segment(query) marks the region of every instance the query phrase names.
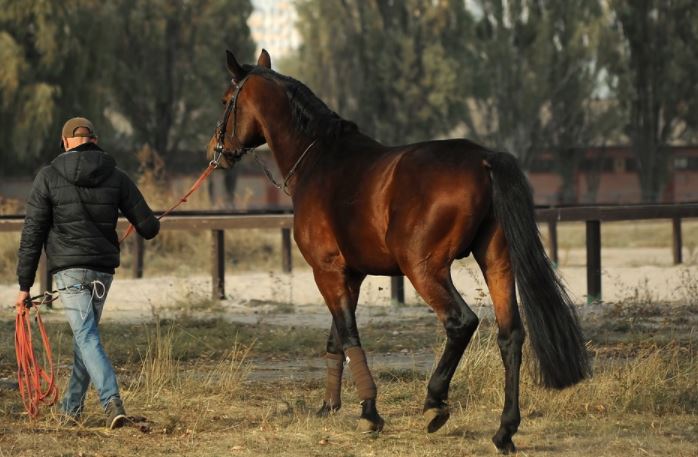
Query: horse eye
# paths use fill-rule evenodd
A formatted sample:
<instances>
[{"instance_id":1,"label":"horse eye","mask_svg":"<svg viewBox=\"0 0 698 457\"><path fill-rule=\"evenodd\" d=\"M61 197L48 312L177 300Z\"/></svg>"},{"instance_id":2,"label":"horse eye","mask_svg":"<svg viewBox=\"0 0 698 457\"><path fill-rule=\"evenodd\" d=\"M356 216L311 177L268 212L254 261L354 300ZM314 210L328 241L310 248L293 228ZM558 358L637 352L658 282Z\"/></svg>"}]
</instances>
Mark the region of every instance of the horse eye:
<instances>
[{"instance_id":1,"label":"horse eye","mask_svg":"<svg viewBox=\"0 0 698 457\"><path fill-rule=\"evenodd\" d=\"M224 105L226 105L226 101L224 98L222 99L221 100L222 105L226 106Z\"/></svg>"}]
</instances>

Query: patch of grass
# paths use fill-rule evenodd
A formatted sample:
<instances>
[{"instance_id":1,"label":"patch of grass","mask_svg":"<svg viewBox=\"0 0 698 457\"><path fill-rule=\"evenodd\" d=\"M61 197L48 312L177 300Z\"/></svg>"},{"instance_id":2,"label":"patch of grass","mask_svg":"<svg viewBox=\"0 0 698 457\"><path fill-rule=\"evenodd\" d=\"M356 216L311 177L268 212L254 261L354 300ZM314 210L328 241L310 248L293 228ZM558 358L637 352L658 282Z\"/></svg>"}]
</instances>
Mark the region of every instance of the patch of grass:
<instances>
[{"instance_id":1,"label":"patch of grass","mask_svg":"<svg viewBox=\"0 0 698 457\"><path fill-rule=\"evenodd\" d=\"M375 377L377 382L387 381L388 382L411 382L415 381L424 382L425 378L425 374L416 369L385 369L381 370L378 370Z\"/></svg>"},{"instance_id":2,"label":"patch of grass","mask_svg":"<svg viewBox=\"0 0 698 457\"><path fill-rule=\"evenodd\" d=\"M7 283L16 282L16 273L17 251L19 247L20 233L0 232L0 282Z\"/></svg>"},{"instance_id":3,"label":"patch of grass","mask_svg":"<svg viewBox=\"0 0 698 457\"><path fill-rule=\"evenodd\" d=\"M366 325L360 329L361 333L362 343L368 351L385 353L416 349L421 350L428 349L441 342L445 335L443 328L434 317L429 319L407 319L399 321L389 321Z\"/></svg>"},{"instance_id":4,"label":"patch of grass","mask_svg":"<svg viewBox=\"0 0 698 457\"><path fill-rule=\"evenodd\" d=\"M681 281L680 289L685 303L690 307L694 307L698 306L698 277L689 268L683 268L680 273Z\"/></svg>"},{"instance_id":5,"label":"patch of grass","mask_svg":"<svg viewBox=\"0 0 698 457\"><path fill-rule=\"evenodd\" d=\"M153 331L149 329L145 332L147 347L142 357L141 370L135 382L131 384L129 395L125 396L126 400L138 396L148 403L152 403L161 393L165 388L174 389L180 388L179 375L180 369L179 360L175 357L173 352L174 348L175 330L174 326L163 328L157 320Z\"/></svg>"},{"instance_id":6,"label":"patch of grass","mask_svg":"<svg viewBox=\"0 0 698 457\"><path fill-rule=\"evenodd\" d=\"M145 243L144 273L145 277L165 274L179 276L185 276L195 272L208 271L210 267L210 256L211 236L210 231L196 231L164 230L155 238ZM279 230L261 229L238 229L225 231L225 256L230 269L241 271L278 271L281 267L281 234ZM129 239L127 248L122 250L122 268L131 269L133 258L133 241ZM292 243L293 268L305 267L306 263L296 246Z\"/></svg>"},{"instance_id":7,"label":"patch of grass","mask_svg":"<svg viewBox=\"0 0 698 457\"><path fill-rule=\"evenodd\" d=\"M104 324L102 332L119 377L129 413L146 416L151 431L144 435L132 427L110 432L102 428L103 414L92 392L88 395L86 420L78 427L60 427L51 413L27 424L15 392L0 392L0 449L12 449L14 454L54 454L161 455L277 455L281 456L346 455L428 456L445 455L490 455L493 451L489 440L497 427L503 400L503 370L493 323L484 322L475 334L455 376L450 395L452 417L441 432L431 435L424 434L421 411L428 375L423 370L384 367L374 371L379 391L379 409L387 424L384 432L377 438L362 437L354 431L359 410L357 393L347 373L343 386L343 410L324 420L313 416L323 394L324 382L316 379L291 381L280 376L278 381L248 380L247 375L253 364L263 365L266 359L321 357L327 332L313 329L231 324L219 319L205 320L162 320L148 325ZM636 339L610 344L594 337L590 348L595 357L595 377L561 392L541 389L534 384L528 354L522 371L521 404L523 421L515 441L526 455L582 456L592 454L608 456L634 455L639 447L654 455L691 455L698 443L695 432L698 409L698 362L691 342L659 345ZM434 331L437 323L406 321L369 326L361 332L370 356L395 351L401 343L410 351L431 347L440 356L443 335ZM52 323L49 327L60 362L59 381L62 389L67 379L71 344L67 327ZM0 368L10 376L11 323L2 323ZM632 313L629 305L607 318L610 323Z\"/></svg>"}]
</instances>

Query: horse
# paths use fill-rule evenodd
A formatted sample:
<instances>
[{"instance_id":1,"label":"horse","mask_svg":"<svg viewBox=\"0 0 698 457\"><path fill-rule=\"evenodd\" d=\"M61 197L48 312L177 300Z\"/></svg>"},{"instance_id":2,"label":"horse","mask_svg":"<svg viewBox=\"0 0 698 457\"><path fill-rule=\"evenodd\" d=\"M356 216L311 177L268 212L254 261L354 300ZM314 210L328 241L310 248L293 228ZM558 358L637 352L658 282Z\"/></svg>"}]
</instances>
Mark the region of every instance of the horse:
<instances>
[{"instance_id":1,"label":"horse","mask_svg":"<svg viewBox=\"0 0 698 457\"><path fill-rule=\"evenodd\" d=\"M450 271L453 262L472 253L481 270L491 295L498 332L497 340L504 366L504 404L499 427L491 440L503 454L516 451L512 438L520 424L519 381L524 329L516 296L517 287L535 359L536 380L548 388L563 389L591 376L590 363L572 300L545 252L534 217L532 189L513 154L496 152L465 139L431 141L399 146L386 146L362 133L355 123L341 118L301 82L272 70L270 53L262 49L256 65L240 64L229 50L226 63L232 79L221 103L226 107L207 148L207 156L227 169L249 151L267 143L284 178L283 189L291 196L294 212L294 240L308 264L332 317L326 349L326 390L318 416L326 416L341 408L341 380L346 360L361 401L361 413L357 428L363 432L381 432L384 422L377 410L377 389L361 345L355 314L361 285L367 275L406 276L446 329L446 344L429 381L423 410L427 432L435 432L449 420L448 393L452 377L480 320L455 289Z\"/></svg>"}]
</instances>

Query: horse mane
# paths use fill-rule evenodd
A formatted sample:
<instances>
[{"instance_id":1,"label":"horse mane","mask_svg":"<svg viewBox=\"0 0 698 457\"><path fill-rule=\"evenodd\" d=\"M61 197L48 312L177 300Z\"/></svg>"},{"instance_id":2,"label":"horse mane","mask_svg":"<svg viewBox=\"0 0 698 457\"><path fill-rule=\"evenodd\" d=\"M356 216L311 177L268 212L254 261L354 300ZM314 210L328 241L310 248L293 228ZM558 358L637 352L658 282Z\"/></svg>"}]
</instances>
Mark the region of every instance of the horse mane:
<instances>
[{"instance_id":1,"label":"horse mane","mask_svg":"<svg viewBox=\"0 0 698 457\"><path fill-rule=\"evenodd\" d=\"M337 113L333 111L304 84L292 77L280 74L266 68L254 67L249 74L257 74L274 80L282 84L288 97L291 108L292 121L298 130L311 137L334 140L348 133L358 132L358 127L354 122L343 119Z\"/></svg>"}]
</instances>

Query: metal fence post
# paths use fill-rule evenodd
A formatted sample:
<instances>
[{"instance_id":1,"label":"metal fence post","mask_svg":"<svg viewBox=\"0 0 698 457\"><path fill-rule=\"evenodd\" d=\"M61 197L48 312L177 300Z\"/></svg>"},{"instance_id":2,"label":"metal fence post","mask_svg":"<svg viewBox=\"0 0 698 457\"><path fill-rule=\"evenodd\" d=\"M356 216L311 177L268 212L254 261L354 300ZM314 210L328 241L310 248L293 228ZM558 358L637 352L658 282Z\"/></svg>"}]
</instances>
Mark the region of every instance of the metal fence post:
<instances>
[{"instance_id":1,"label":"metal fence post","mask_svg":"<svg viewBox=\"0 0 698 457\"><path fill-rule=\"evenodd\" d=\"M392 276L391 279L391 303L394 305L405 305L404 290L404 276Z\"/></svg>"},{"instance_id":2,"label":"metal fence post","mask_svg":"<svg viewBox=\"0 0 698 457\"><path fill-rule=\"evenodd\" d=\"M602 293L601 282L601 247L600 224L600 220L588 220L586 223L586 240L587 262L587 302L590 303L596 302L601 300Z\"/></svg>"},{"instance_id":3,"label":"metal fence post","mask_svg":"<svg viewBox=\"0 0 698 457\"><path fill-rule=\"evenodd\" d=\"M225 298L225 259L224 230L212 230L212 299L216 300L217 299L221 300Z\"/></svg>"},{"instance_id":4,"label":"metal fence post","mask_svg":"<svg viewBox=\"0 0 698 457\"><path fill-rule=\"evenodd\" d=\"M673 235L673 260L675 265L682 263L682 229L681 224L682 222L680 217L675 217L672 219Z\"/></svg>"},{"instance_id":5,"label":"metal fence post","mask_svg":"<svg viewBox=\"0 0 698 457\"><path fill-rule=\"evenodd\" d=\"M133 244L133 257L132 274L133 278L138 279L143 278L144 266L144 251L145 247L144 240L139 234L135 234Z\"/></svg>"},{"instance_id":6,"label":"metal fence post","mask_svg":"<svg viewBox=\"0 0 698 457\"><path fill-rule=\"evenodd\" d=\"M557 267L559 263L558 254L558 248L557 225L557 220L549 220L548 223L549 243L550 257L555 266Z\"/></svg>"},{"instance_id":7,"label":"metal fence post","mask_svg":"<svg viewBox=\"0 0 698 457\"><path fill-rule=\"evenodd\" d=\"M282 253L282 268L283 272L288 273L292 272L292 264L291 241L291 228L281 228L282 240Z\"/></svg>"}]
</instances>

